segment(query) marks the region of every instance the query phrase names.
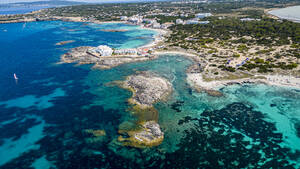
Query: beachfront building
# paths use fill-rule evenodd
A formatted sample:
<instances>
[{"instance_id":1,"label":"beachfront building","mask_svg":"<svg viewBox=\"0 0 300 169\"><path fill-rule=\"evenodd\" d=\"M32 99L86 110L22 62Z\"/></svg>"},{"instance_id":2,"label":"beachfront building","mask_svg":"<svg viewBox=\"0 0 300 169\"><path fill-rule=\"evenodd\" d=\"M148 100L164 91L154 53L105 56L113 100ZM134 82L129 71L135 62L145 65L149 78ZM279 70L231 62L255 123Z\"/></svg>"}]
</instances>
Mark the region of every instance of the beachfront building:
<instances>
[{"instance_id":1,"label":"beachfront building","mask_svg":"<svg viewBox=\"0 0 300 169\"><path fill-rule=\"evenodd\" d=\"M125 21L129 20L128 19L128 17L126 16L122 16L121 15L120 20Z\"/></svg>"},{"instance_id":2,"label":"beachfront building","mask_svg":"<svg viewBox=\"0 0 300 169\"><path fill-rule=\"evenodd\" d=\"M195 15L195 17L200 19L203 18L208 17L213 15L210 13L199 13Z\"/></svg>"},{"instance_id":3,"label":"beachfront building","mask_svg":"<svg viewBox=\"0 0 300 169\"><path fill-rule=\"evenodd\" d=\"M156 22L157 23L153 23L152 26L152 27L156 29L160 29L161 28L161 24Z\"/></svg>"},{"instance_id":4,"label":"beachfront building","mask_svg":"<svg viewBox=\"0 0 300 169\"><path fill-rule=\"evenodd\" d=\"M183 24L185 22L181 19L176 19L176 24Z\"/></svg>"},{"instance_id":5,"label":"beachfront building","mask_svg":"<svg viewBox=\"0 0 300 169\"><path fill-rule=\"evenodd\" d=\"M115 50L114 53L114 54L121 55L136 55L137 54L137 50L135 49L117 49L119 50Z\"/></svg>"},{"instance_id":6,"label":"beachfront building","mask_svg":"<svg viewBox=\"0 0 300 169\"><path fill-rule=\"evenodd\" d=\"M101 45L97 47L96 47L89 52L100 54L98 55L102 56L111 56L113 52L112 48L109 47L105 45Z\"/></svg>"},{"instance_id":7,"label":"beachfront building","mask_svg":"<svg viewBox=\"0 0 300 169\"><path fill-rule=\"evenodd\" d=\"M128 18L128 22L135 24L139 24L142 23L143 19L143 17L141 16L136 16L138 15L134 16Z\"/></svg>"},{"instance_id":8,"label":"beachfront building","mask_svg":"<svg viewBox=\"0 0 300 169\"><path fill-rule=\"evenodd\" d=\"M166 29L175 24L172 22L166 22L168 23L161 24L161 28L164 29Z\"/></svg>"}]
</instances>

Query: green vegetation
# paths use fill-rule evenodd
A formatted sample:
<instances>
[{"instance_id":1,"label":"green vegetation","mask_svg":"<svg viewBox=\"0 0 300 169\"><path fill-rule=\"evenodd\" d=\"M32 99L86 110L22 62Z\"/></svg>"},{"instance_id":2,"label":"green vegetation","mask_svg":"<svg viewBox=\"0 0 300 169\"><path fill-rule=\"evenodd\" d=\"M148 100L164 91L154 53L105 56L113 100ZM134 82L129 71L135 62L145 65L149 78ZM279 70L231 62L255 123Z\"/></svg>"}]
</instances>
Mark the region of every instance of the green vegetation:
<instances>
[{"instance_id":1,"label":"green vegetation","mask_svg":"<svg viewBox=\"0 0 300 169\"><path fill-rule=\"evenodd\" d=\"M285 70L290 70L298 67L298 65L297 63L293 63L287 64L284 62L280 62L276 64L274 64L268 61L263 61L265 60L257 58L245 64L240 68L238 69L243 70L247 70L258 69L258 72L261 73L273 72L272 68L279 68Z\"/></svg>"},{"instance_id":2,"label":"green vegetation","mask_svg":"<svg viewBox=\"0 0 300 169\"><path fill-rule=\"evenodd\" d=\"M203 24L195 25L176 25L172 27L173 33L170 39L171 41L182 40L183 32L188 35L193 35L193 37L198 38L201 42L209 36L209 38L223 40L230 40L232 36L240 39L238 40L230 41L233 43L240 43L251 44L256 43L262 45L277 46L290 44L290 39L294 43L300 44L300 28L299 23L295 23L288 21L279 22L273 19L265 18L260 21L252 21L244 22L234 18L219 19L212 17L210 24L202 25ZM253 38L248 40L244 38L240 38L244 36L249 36ZM245 46L241 46L241 50L245 48Z\"/></svg>"}]
</instances>

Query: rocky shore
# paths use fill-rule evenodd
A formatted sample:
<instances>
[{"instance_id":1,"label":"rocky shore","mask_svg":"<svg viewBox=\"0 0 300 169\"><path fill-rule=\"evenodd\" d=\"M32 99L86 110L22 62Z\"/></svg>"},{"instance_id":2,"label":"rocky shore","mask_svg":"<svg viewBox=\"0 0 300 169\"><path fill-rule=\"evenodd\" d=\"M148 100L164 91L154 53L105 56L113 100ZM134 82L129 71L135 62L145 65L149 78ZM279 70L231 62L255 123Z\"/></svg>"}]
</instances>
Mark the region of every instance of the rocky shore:
<instances>
[{"instance_id":1,"label":"rocky shore","mask_svg":"<svg viewBox=\"0 0 300 169\"><path fill-rule=\"evenodd\" d=\"M244 78L231 80L219 80L205 81L201 73L187 73L187 81L193 88L197 90L210 91L218 92L217 89L229 85L238 84L253 83L268 84L266 85L278 86L287 87L300 88L300 78L292 77L293 76L275 75L256 75L248 78Z\"/></svg>"}]
</instances>

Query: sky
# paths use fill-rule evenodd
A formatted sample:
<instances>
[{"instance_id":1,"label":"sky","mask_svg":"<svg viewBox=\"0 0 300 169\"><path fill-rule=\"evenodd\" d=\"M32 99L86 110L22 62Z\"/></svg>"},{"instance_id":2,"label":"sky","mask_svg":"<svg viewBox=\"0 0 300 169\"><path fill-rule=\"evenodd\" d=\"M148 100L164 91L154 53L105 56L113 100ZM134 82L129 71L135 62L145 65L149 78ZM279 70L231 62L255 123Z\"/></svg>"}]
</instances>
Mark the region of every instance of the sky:
<instances>
[{"instance_id":1,"label":"sky","mask_svg":"<svg viewBox=\"0 0 300 169\"><path fill-rule=\"evenodd\" d=\"M42 1L48 1L46 0L0 0L0 4L12 3L21 2L27 2ZM111 2L112 0L68 0L71 1L86 2L94 3L99 2ZM125 2L132 1L134 0L113 0L115 2Z\"/></svg>"}]
</instances>

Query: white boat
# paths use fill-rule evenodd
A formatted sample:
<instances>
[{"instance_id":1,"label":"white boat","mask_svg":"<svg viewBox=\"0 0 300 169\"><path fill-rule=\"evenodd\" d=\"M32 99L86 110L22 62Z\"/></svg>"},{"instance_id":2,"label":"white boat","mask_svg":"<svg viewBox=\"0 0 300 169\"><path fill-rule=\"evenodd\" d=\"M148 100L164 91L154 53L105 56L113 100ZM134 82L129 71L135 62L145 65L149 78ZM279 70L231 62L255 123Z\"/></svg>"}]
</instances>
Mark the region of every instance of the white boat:
<instances>
[{"instance_id":1,"label":"white boat","mask_svg":"<svg viewBox=\"0 0 300 169\"><path fill-rule=\"evenodd\" d=\"M14 76L15 80L18 80L18 78L14 72Z\"/></svg>"},{"instance_id":2,"label":"white boat","mask_svg":"<svg viewBox=\"0 0 300 169\"><path fill-rule=\"evenodd\" d=\"M22 29L23 31L25 27L26 29L26 21L23 25Z\"/></svg>"}]
</instances>

